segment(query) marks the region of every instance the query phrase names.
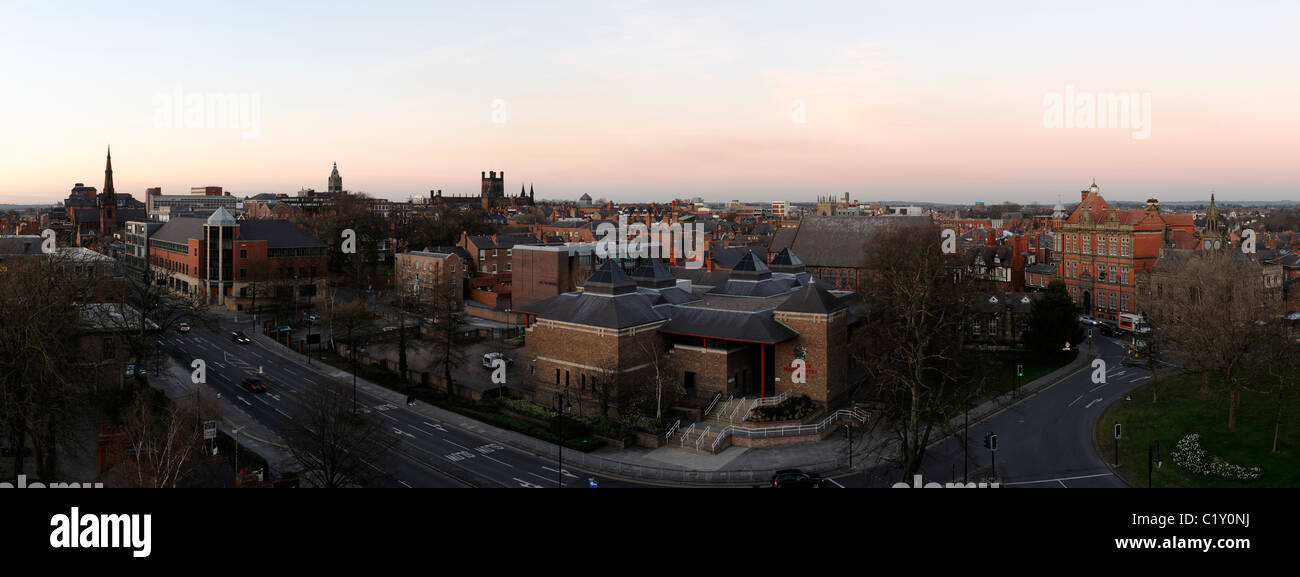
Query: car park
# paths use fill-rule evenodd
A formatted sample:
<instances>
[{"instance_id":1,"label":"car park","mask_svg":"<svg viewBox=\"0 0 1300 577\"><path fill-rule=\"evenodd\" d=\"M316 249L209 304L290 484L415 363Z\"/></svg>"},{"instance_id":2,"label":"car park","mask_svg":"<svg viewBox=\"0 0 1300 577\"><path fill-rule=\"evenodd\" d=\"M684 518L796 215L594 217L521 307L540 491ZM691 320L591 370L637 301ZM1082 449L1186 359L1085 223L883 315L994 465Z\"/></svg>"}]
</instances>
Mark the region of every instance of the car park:
<instances>
[{"instance_id":1,"label":"car park","mask_svg":"<svg viewBox=\"0 0 1300 577\"><path fill-rule=\"evenodd\" d=\"M772 488L821 488L824 478L809 474L797 469L778 470L772 477L771 484Z\"/></svg>"}]
</instances>

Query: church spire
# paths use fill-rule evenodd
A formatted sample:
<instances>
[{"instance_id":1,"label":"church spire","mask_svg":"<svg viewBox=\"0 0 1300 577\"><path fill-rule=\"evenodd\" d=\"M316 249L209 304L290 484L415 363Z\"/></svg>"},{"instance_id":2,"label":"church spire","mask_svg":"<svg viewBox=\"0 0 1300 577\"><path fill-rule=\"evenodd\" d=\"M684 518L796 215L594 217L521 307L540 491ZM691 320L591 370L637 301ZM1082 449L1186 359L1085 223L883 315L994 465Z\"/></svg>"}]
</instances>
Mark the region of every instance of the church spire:
<instances>
[{"instance_id":1,"label":"church spire","mask_svg":"<svg viewBox=\"0 0 1300 577\"><path fill-rule=\"evenodd\" d=\"M106 160L105 181L103 192L103 194L109 195L113 195L113 185L111 159L111 145L108 149Z\"/></svg>"}]
</instances>

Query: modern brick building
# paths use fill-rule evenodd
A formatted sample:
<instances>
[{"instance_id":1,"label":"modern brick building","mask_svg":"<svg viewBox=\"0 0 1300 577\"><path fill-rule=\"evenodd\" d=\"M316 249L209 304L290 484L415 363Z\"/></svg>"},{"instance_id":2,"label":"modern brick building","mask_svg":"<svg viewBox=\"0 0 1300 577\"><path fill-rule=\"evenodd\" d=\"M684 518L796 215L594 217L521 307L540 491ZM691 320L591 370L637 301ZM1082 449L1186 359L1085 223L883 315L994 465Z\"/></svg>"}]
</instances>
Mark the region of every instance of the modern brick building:
<instances>
[{"instance_id":1,"label":"modern brick building","mask_svg":"<svg viewBox=\"0 0 1300 577\"><path fill-rule=\"evenodd\" d=\"M514 307L523 308L535 302L580 289L588 278L595 272L598 260L592 243L573 243L569 244L517 245L513 248L512 286Z\"/></svg>"},{"instance_id":2,"label":"modern brick building","mask_svg":"<svg viewBox=\"0 0 1300 577\"><path fill-rule=\"evenodd\" d=\"M167 275L165 281L172 290L189 294L202 294L208 303L224 305L233 310L246 310L256 298L269 304L273 301L315 296L326 279L326 245L289 221L273 220L237 221L221 207L208 218L177 217L170 220L149 237L150 264Z\"/></svg>"},{"instance_id":3,"label":"modern brick building","mask_svg":"<svg viewBox=\"0 0 1300 577\"><path fill-rule=\"evenodd\" d=\"M833 292L806 272L797 257L787 250L777 256L770 267L750 253L729 272L725 281L707 290L692 287L689 281L675 278L667 267L656 259L647 259L629 275L616 261L606 261L584 284L584 291L564 293L517 309L528 317L526 360L534 401L545 404L555 392L567 390L578 410L589 413L600 411L602 394L609 409L627 414L647 391L663 384L663 407L686 396L701 404L716 396L759 397L806 394L816 402L833 406L845 400L850 389L848 335L860 316L851 312L852 292ZM798 358L808 365L806 382L795 383L791 377Z\"/></svg>"}]
</instances>

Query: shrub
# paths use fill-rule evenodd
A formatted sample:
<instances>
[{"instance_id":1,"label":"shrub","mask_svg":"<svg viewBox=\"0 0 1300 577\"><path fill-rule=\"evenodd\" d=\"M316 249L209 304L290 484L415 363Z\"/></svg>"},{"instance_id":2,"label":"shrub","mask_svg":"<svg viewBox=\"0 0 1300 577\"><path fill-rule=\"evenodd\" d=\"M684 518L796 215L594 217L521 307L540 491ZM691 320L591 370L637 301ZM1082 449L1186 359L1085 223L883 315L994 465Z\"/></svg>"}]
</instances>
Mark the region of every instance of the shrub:
<instances>
[{"instance_id":1,"label":"shrub","mask_svg":"<svg viewBox=\"0 0 1300 577\"><path fill-rule=\"evenodd\" d=\"M776 405L756 407L747 420L751 422L771 422L795 420L802 419L816 410L816 405L806 394L801 396L787 399Z\"/></svg>"},{"instance_id":2,"label":"shrub","mask_svg":"<svg viewBox=\"0 0 1300 577\"><path fill-rule=\"evenodd\" d=\"M1199 443L1200 434L1189 434L1179 441L1176 447L1171 453L1171 457L1176 464L1192 473L1236 480L1253 480L1259 478L1262 473L1261 467L1248 467L1232 464L1217 456L1208 456Z\"/></svg>"}]
</instances>

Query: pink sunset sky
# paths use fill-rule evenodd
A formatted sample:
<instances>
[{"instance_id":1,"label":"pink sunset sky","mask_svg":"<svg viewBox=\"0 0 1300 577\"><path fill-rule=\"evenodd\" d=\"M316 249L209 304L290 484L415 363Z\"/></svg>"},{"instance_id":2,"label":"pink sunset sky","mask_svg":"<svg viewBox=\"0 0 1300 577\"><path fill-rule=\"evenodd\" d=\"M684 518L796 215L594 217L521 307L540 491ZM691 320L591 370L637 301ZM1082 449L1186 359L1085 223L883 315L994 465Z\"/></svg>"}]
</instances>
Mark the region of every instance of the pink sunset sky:
<instances>
[{"instance_id":1,"label":"pink sunset sky","mask_svg":"<svg viewBox=\"0 0 1300 577\"><path fill-rule=\"evenodd\" d=\"M179 195L193 186L218 185L237 195L325 188L331 164L337 161L346 188L400 201L439 188L446 194L477 194L480 171L506 171L507 193L532 183L540 199L574 199L585 193L622 202L679 198L811 201L820 195L849 193L858 200L1067 202L1095 178L1109 200L1201 200L1296 200L1300 144L1295 3L1095 3L1065 9L1025 3L727 3L485 2L470 6L417 3L236 3L218 8L169 3L120 5L20 2L0 5L0 66L8 85L0 94L0 203L56 203L77 182L102 187L105 147L112 146L116 190L141 197L148 186ZM1056 128L1044 120L1053 96L1067 93L1149 97L1150 108L1134 107L1128 126ZM245 123L211 112L228 103L246 103Z\"/></svg>"}]
</instances>

